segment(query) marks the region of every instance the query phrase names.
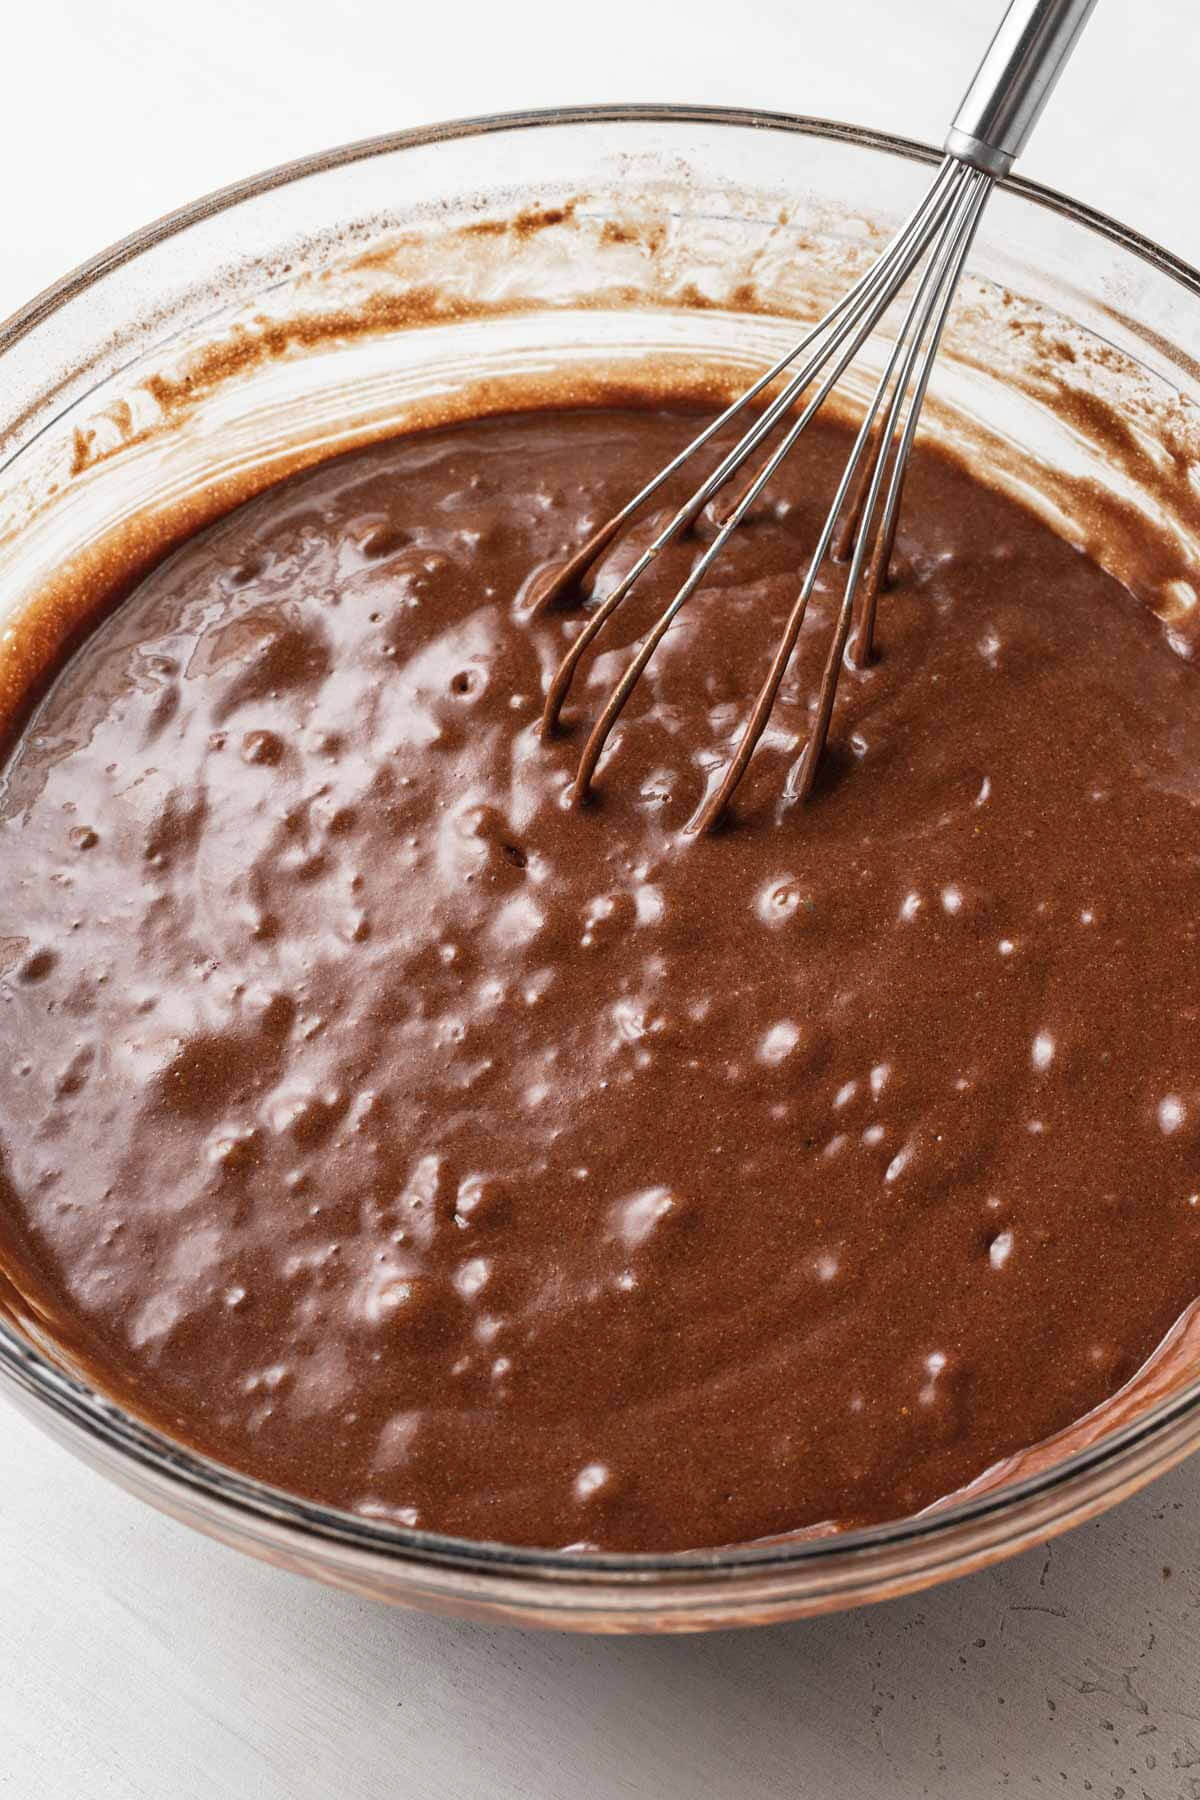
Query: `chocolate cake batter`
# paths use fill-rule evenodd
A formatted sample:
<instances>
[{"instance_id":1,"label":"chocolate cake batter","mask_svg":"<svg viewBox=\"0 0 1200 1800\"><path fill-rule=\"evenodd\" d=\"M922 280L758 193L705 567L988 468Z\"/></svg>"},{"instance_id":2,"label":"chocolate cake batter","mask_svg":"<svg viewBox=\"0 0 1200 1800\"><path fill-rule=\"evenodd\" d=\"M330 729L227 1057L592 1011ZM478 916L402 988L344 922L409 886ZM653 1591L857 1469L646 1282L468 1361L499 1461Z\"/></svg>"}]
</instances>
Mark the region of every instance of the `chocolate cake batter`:
<instances>
[{"instance_id":1,"label":"chocolate cake batter","mask_svg":"<svg viewBox=\"0 0 1200 1800\"><path fill-rule=\"evenodd\" d=\"M911 1513L1083 1415L1130 1377L1200 1291L1200 679L1138 602L1024 511L928 450L915 456L875 665L841 680L830 761L809 805L787 810L778 797L814 700L841 572L823 578L769 734L722 833L699 840L684 830L746 716L848 445L835 425L814 431L671 633L629 706L589 807L566 803L582 733L642 627L698 553L696 538L664 557L575 683L563 737L544 745L537 725L549 676L584 614L531 606L529 575L576 546L695 431L685 414L630 410L512 416L397 441L343 458L272 490L184 545L93 631L15 742L0 798L0 1209L7 1266L99 1383L172 1435L266 1481L379 1518L509 1543L663 1551ZM599 566L601 595L648 537L649 521Z\"/></svg>"}]
</instances>

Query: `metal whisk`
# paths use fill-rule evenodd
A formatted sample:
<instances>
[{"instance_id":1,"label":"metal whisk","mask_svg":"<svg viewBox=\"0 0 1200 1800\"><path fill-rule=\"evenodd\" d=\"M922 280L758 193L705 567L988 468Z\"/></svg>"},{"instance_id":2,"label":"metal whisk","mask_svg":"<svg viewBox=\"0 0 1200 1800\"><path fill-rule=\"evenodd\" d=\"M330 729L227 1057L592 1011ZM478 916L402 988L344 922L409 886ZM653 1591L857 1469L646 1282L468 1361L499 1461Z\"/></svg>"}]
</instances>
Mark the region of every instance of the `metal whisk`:
<instances>
[{"instance_id":1,"label":"metal whisk","mask_svg":"<svg viewBox=\"0 0 1200 1800\"><path fill-rule=\"evenodd\" d=\"M575 590L590 567L648 500L724 427L796 363L801 364L737 442L658 534L589 618L552 678L542 720L543 737L553 734L579 662L654 559L693 524L705 507L791 414L795 415L756 473L722 502L714 538L646 635L609 697L584 746L572 792L584 799L611 731L660 642L725 545L915 270L925 264L898 335L868 406L774 657L729 762L690 827L703 833L720 820L766 727L796 643L822 563L829 554L850 565L807 742L786 779L785 798L802 801L810 791L823 753L843 660L862 666L872 653L878 595L886 585L905 472L930 374L961 273L990 190L1022 150L1096 0L1012 0L947 134L944 160L924 197L877 262L821 320L648 483L557 572L539 595L544 608Z\"/></svg>"}]
</instances>

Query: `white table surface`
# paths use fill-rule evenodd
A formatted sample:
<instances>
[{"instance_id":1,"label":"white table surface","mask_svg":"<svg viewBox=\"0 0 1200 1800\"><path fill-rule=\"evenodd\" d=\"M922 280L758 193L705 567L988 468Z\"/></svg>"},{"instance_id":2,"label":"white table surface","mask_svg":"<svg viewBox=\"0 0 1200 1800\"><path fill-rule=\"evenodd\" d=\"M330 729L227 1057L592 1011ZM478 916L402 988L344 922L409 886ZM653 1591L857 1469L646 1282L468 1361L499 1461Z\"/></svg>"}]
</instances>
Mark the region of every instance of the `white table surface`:
<instances>
[{"instance_id":1,"label":"white table surface","mask_svg":"<svg viewBox=\"0 0 1200 1800\"><path fill-rule=\"evenodd\" d=\"M0 1421L0 1795L18 1800L434 1800L729 1796L742 1800L953 1800L1095 1794L1102 1800L1200 1800L1200 1458L1096 1524L992 1572L883 1608L767 1631L682 1640L591 1641L458 1625L390 1612L255 1565L152 1514L73 1462L6 1407ZM544 0L423 6L387 0L23 0L4 9L0 145L4 166L0 315L112 239L207 189L320 146L453 115L569 101L690 100L819 112L937 139L999 0L698 0L608 0L592 13ZM1194 0L1104 0L1023 166L1200 261L1196 118L1200 95L1200 14Z\"/></svg>"}]
</instances>

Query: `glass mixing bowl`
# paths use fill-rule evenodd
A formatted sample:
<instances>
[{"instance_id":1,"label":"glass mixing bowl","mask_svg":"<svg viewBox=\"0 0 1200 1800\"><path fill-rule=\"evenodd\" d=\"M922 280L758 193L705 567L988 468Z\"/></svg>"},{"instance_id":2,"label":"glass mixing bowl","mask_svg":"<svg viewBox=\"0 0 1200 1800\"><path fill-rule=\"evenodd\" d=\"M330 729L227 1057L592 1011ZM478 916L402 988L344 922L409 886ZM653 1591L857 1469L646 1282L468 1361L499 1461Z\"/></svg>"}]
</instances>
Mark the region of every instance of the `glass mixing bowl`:
<instances>
[{"instance_id":1,"label":"glass mixing bowl","mask_svg":"<svg viewBox=\"0 0 1200 1800\"><path fill-rule=\"evenodd\" d=\"M43 294L0 330L0 699L50 665L80 618L59 601L114 555L147 565L183 532L287 471L389 431L542 399L615 397L640 384L709 395L743 383L871 258L930 178L929 148L827 122L738 112L632 107L482 119L338 149L219 192L117 245ZM1184 1321L1148 1372L1085 1424L924 1514L863 1531L682 1554L636 1556L549 1552L453 1539L332 1511L260 1485L191 1453L123 1411L73 1370L27 1298L0 1281L0 1376L14 1400L70 1449L156 1506L250 1553L379 1598L476 1617L599 1631L692 1629L781 1620L906 1592L1016 1552L1112 1505L1200 1443L1200 1395L1192 1321ZM936 373L924 429L1035 505L1118 574L1138 575L1130 547L1148 531L1169 549L1161 568L1199 567L1200 371L1185 347L1200 343L1200 275L1126 229L1051 192L1014 180L993 196ZM1197 593L1178 572L1144 595L1187 642Z\"/></svg>"}]
</instances>

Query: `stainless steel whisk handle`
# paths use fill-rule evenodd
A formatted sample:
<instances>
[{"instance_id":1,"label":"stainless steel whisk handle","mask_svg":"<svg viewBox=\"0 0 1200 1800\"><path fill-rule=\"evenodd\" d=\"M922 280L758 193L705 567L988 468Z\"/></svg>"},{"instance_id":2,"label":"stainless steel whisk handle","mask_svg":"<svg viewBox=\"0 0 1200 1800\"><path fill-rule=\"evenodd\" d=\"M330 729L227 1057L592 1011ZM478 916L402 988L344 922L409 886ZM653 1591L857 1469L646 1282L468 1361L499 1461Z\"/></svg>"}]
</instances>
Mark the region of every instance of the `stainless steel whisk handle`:
<instances>
[{"instance_id":1,"label":"stainless steel whisk handle","mask_svg":"<svg viewBox=\"0 0 1200 1800\"><path fill-rule=\"evenodd\" d=\"M952 122L944 145L946 152L996 177L1005 176L1026 144L1097 0L1012 0Z\"/></svg>"}]
</instances>

